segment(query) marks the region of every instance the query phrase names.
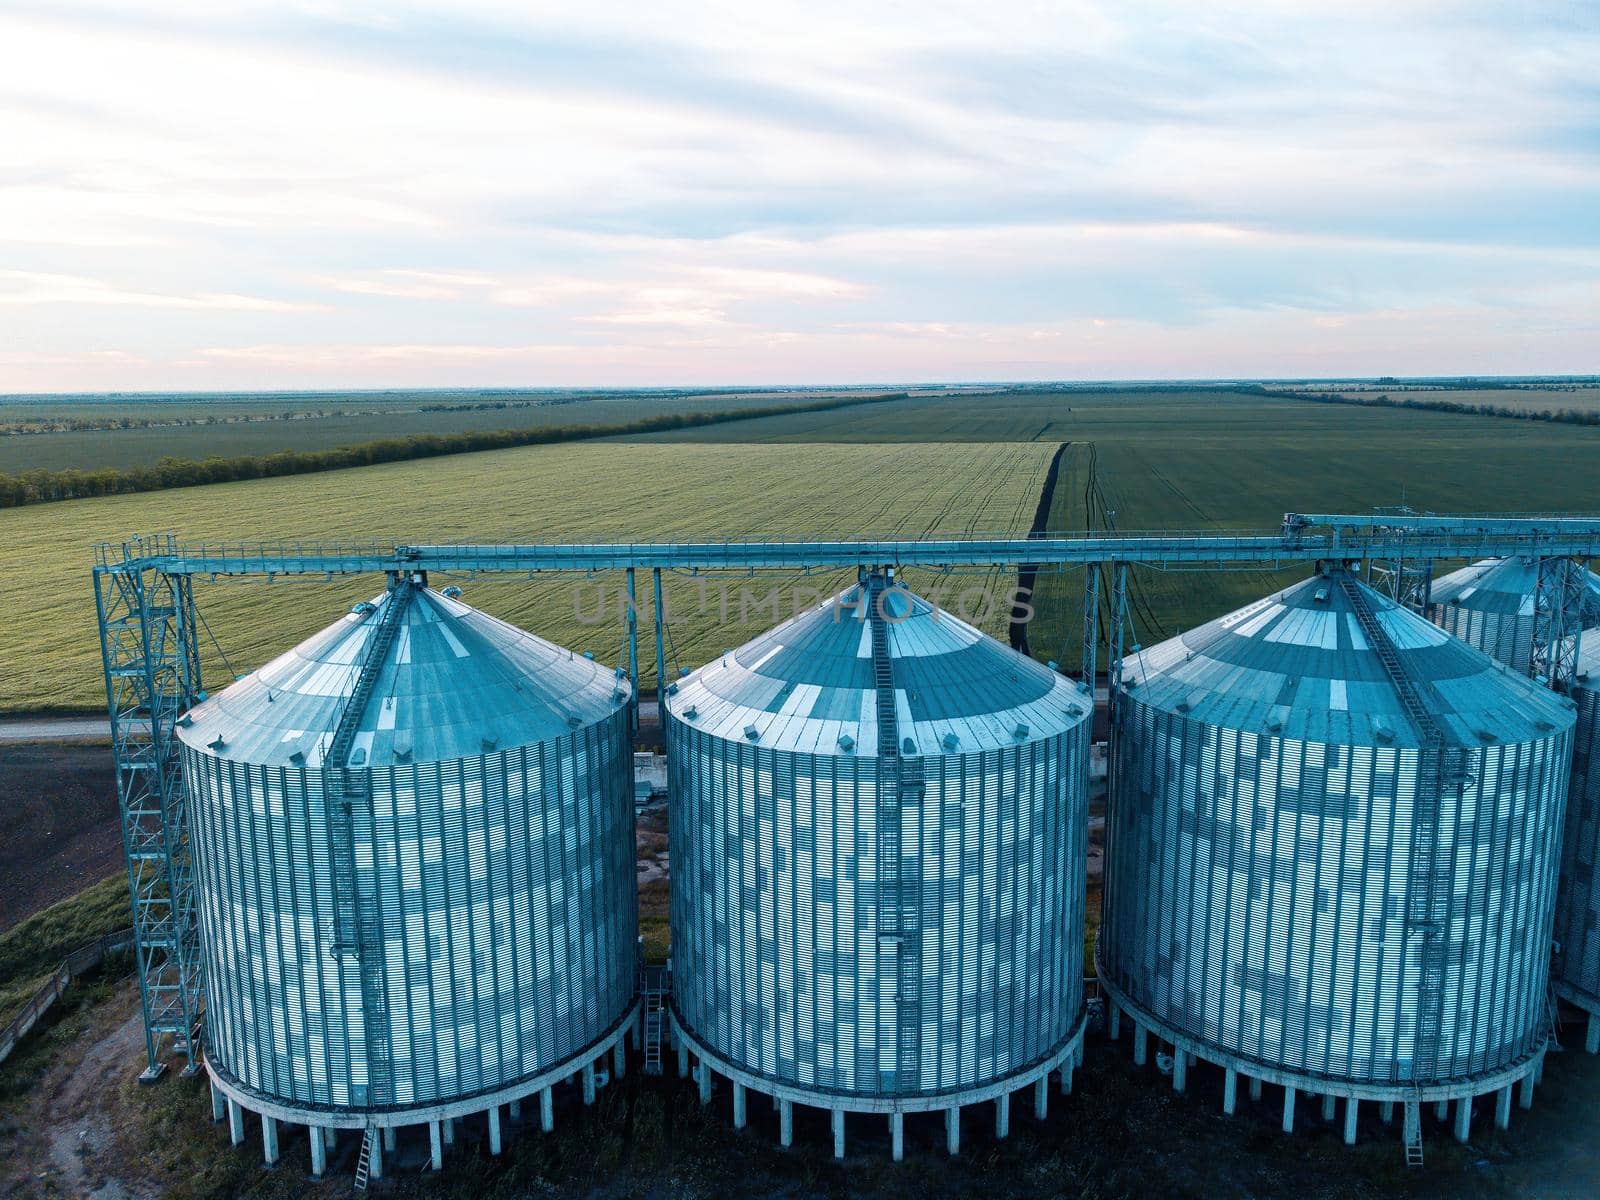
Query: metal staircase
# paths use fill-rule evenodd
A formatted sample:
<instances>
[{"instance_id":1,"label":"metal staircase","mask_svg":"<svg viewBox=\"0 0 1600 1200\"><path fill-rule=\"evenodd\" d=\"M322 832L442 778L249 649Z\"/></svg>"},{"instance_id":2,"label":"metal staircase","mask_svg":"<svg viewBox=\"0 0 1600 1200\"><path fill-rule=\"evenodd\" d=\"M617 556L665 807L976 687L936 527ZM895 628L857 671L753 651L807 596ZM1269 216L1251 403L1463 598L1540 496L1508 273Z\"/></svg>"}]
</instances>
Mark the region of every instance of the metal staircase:
<instances>
[{"instance_id":1,"label":"metal staircase","mask_svg":"<svg viewBox=\"0 0 1600 1200\"><path fill-rule=\"evenodd\" d=\"M880 960L892 952L895 962L895 1075L898 1086L917 1082L921 1068L921 938L920 865L914 861L907 872L902 837L903 812L920 806L926 788L922 759L903 756L884 595L892 586L883 573L873 572L865 582L875 684L878 739L877 817L878 929Z\"/></svg>"},{"instance_id":2,"label":"metal staircase","mask_svg":"<svg viewBox=\"0 0 1600 1200\"><path fill-rule=\"evenodd\" d=\"M352 690L344 705L325 759L330 779L337 778L334 793L327 798L336 933L330 951L341 959L354 958L359 976L368 1080L367 1104L392 1103L392 1052L382 914L372 871L360 872L356 865L356 842L372 840L372 787L367 763L352 768L348 760L376 681L414 594L414 585L404 580L394 583L364 650Z\"/></svg>"},{"instance_id":3,"label":"metal staircase","mask_svg":"<svg viewBox=\"0 0 1600 1200\"><path fill-rule=\"evenodd\" d=\"M1422 697L1419 681L1413 677L1362 589L1348 572L1339 572L1339 582L1360 627L1383 666L1419 739L1406 898L1406 927L1415 940L1418 969L1418 994L1411 1080L1425 1083L1437 1075L1443 1042L1443 1014L1450 945L1449 936L1454 888L1454 847L1439 840L1445 798L1470 777L1473 752L1448 744L1444 729ZM1406 1126L1407 1164L1422 1164L1420 1121Z\"/></svg>"}]
</instances>

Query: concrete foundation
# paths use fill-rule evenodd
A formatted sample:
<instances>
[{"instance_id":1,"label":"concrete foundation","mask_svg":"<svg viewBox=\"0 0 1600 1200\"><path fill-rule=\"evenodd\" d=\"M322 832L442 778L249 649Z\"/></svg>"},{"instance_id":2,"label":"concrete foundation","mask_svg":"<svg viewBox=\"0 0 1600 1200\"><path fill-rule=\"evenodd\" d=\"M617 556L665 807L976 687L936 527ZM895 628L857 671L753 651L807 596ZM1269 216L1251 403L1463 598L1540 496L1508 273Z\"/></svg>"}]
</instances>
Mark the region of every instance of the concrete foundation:
<instances>
[{"instance_id":1,"label":"concrete foundation","mask_svg":"<svg viewBox=\"0 0 1600 1200\"><path fill-rule=\"evenodd\" d=\"M859 1096L845 1097L819 1094L752 1074L716 1058L678 1025L674 1013L669 1025L680 1055L693 1057L692 1075L702 1102L709 1103L714 1076L723 1075L732 1089L734 1126L746 1126L750 1092L769 1095L779 1115L779 1141L785 1148L793 1144L793 1105L806 1104L829 1111L836 1157L844 1157L846 1113L879 1113L889 1120L891 1147L903 1155L905 1113L936 1112L945 1116L947 1145L950 1154L959 1154L961 1107L991 1100L995 1103L995 1137L1004 1138L1009 1135L1011 1094L1032 1085L1034 1114L1040 1121L1048 1118L1050 1076L1059 1071L1062 1094L1070 1094L1074 1067L1080 1060L1084 1028L1081 1023L1075 1035L1048 1059L1017 1075L960 1093L930 1097Z\"/></svg>"},{"instance_id":2,"label":"concrete foundation","mask_svg":"<svg viewBox=\"0 0 1600 1200\"><path fill-rule=\"evenodd\" d=\"M338 1129L343 1128L365 1137L370 1128L372 1135L368 1174L374 1179L381 1175L384 1157L394 1155L399 1127L426 1126L429 1142L429 1165L435 1170L442 1169L445 1148L453 1144L455 1121L481 1113L486 1116L490 1153L498 1155L504 1151L504 1106L509 1106L513 1121L520 1117L522 1100L539 1095L541 1129L549 1133L554 1126L553 1086L563 1079L581 1079L585 1103L594 1102L597 1064L610 1064L617 1078L625 1069L624 1039L641 1024L637 1007L581 1058L573 1059L518 1086L468 1100L382 1113L319 1110L314 1112L287 1105L244 1088L225 1073L206 1063L211 1085L211 1105L214 1118L228 1120L230 1142L236 1146L245 1142L245 1113L250 1112L261 1121L263 1159L269 1167L280 1160L280 1124L307 1126L313 1176L320 1177L326 1172L328 1152L336 1147Z\"/></svg>"}]
</instances>

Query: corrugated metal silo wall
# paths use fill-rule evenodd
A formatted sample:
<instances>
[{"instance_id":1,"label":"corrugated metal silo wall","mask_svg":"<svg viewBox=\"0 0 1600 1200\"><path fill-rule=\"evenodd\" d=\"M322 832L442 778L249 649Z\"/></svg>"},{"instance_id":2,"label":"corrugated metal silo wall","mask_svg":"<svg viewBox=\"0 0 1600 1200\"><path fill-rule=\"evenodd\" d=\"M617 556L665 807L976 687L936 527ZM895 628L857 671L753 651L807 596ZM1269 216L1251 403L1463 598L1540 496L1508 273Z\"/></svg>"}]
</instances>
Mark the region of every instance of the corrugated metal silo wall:
<instances>
[{"instance_id":1,"label":"corrugated metal silo wall","mask_svg":"<svg viewBox=\"0 0 1600 1200\"><path fill-rule=\"evenodd\" d=\"M912 1095L969 1087L1015 1072L1055 1051L1075 1028L1081 1012L1085 866L1087 721L1067 734L1002 751L923 758L924 799L901 810L901 878L915 880L911 938L879 939L877 759L773 751L707 736L677 718L669 721L674 998L680 1020L715 1053L754 1073L817 1092Z\"/></svg>"},{"instance_id":2,"label":"corrugated metal silo wall","mask_svg":"<svg viewBox=\"0 0 1600 1200\"><path fill-rule=\"evenodd\" d=\"M241 1082L284 1102L362 1108L422 1104L504 1087L580 1052L623 1016L635 993L637 918L628 714L625 710L557 741L465 759L373 770L371 820L356 816L353 861L380 897L388 1020L373 1035L386 1038L390 1069L370 1070L360 968L354 955L334 955L334 871L325 788L337 788L333 772L234 764L189 747L184 755L193 811L206 983L208 1060Z\"/></svg>"},{"instance_id":3,"label":"corrugated metal silo wall","mask_svg":"<svg viewBox=\"0 0 1600 1200\"><path fill-rule=\"evenodd\" d=\"M1595 879L1596 860L1600 857L1600 692L1591 686L1577 689L1578 713L1555 933L1559 954L1556 960L1556 979L1592 1010L1600 1012L1600 882Z\"/></svg>"},{"instance_id":4,"label":"corrugated metal silo wall","mask_svg":"<svg viewBox=\"0 0 1600 1200\"><path fill-rule=\"evenodd\" d=\"M1212 727L1124 698L1109 822L1101 967L1130 998L1173 1027L1236 1056L1313 1075L1377 1083L1411 1080L1419 986L1418 955L1407 949L1407 892L1417 751L1387 747L1334 747ZM1495 1069L1528 1054L1540 1041L1570 733L1563 731L1539 742L1485 747L1475 753L1474 779L1444 805L1438 845L1454 847L1453 907L1443 999L1443 1037L1433 1078L1443 1080Z\"/></svg>"},{"instance_id":5,"label":"corrugated metal silo wall","mask_svg":"<svg viewBox=\"0 0 1600 1200\"><path fill-rule=\"evenodd\" d=\"M1534 623L1532 617L1478 610L1447 603L1429 605L1426 614L1429 620L1468 644L1524 675L1531 673Z\"/></svg>"}]
</instances>

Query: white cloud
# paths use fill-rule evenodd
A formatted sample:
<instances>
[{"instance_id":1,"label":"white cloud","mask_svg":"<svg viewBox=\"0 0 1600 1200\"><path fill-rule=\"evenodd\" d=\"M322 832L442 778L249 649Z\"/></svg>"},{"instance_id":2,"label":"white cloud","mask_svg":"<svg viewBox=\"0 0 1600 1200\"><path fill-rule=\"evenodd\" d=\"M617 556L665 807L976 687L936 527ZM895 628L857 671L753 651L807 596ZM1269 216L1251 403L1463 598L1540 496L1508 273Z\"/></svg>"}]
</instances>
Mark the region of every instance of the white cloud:
<instances>
[{"instance_id":1,"label":"white cloud","mask_svg":"<svg viewBox=\"0 0 1600 1200\"><path fill-rule=\"evenodd\" d=\"M1408 334L1443 370L1507 360L1476 314L1496 314L1522 370L1591 369L1595 281L1600 280L1600 15L1574 5L1499 10L1468 2L854 4L664 0L658 5L65 1L0 12L0 389L23 377L18 355L51 357L49 384L108 379L95 349L121 345L129 387L187 382L226 362L231 386L290 384L320 371L347 382L402 383L446 368L537 384L550 366L783 377L1016 369L1117 371L1117 359L1034 352L1091 337L1095 353L1122 353L1121 374L1238 361L1241 371L1280 352L1258 337L1262 313L1316 332L1339 370L1391 373L1372 313ZM964 358L948 349L1015 345L1015 358ZM251 356L201 353L235 345L288 348ZM350 367L295 346L339 347Z\"/></svg>"}]
</instances>

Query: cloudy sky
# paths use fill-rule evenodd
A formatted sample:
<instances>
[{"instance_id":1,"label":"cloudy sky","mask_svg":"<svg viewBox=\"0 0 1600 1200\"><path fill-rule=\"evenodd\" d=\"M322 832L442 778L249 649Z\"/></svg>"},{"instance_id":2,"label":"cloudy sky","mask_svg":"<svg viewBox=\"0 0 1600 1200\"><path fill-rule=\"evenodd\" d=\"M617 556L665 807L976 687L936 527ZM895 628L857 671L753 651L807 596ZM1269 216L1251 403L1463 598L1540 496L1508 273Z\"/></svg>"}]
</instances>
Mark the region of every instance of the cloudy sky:
<instances>
[{"instance_id":1,"label":"cloudy sky","mask_svg":"<svg viewBox=\"0 0 1600 1200\"><path fill-rule=\"evenodd\" d=\"M1600 5L1343 0L1236 4L893 0L386 3L4 2L0 4L0 391L431 385L598 385L1600 371Z\"/></svg>"}]
</instances>

